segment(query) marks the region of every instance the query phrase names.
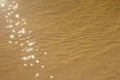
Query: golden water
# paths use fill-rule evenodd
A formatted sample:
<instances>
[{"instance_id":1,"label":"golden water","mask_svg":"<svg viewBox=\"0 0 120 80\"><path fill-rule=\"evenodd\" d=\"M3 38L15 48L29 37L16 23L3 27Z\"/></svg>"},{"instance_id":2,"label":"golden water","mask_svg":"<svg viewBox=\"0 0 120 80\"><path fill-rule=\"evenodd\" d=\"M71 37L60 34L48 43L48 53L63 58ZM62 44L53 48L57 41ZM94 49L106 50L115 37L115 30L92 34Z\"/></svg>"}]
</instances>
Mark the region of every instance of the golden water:
<instances>
[{"instance_id":1,"label":"golden water","mask_svg":"<svg viewBox=\"0 0 120 80\"><path fill-rule=\"evenodd\" d=\"M120 0L15 0L19 5L17 12L22 17L27 20L27 25L25 26L28 30L32 30L32 32L30 40L34 40L36 43L34 47L39 48L39 51L34 53L41 62L45 64L45 68L43 69L40 68L39 64L35 64L33 60L34 66L32 67L23 67L24 62L21 58L26 54L21 51L21 47L16 45L9 44L8 41L10 40L9 36L11 32L6 27L7 24L6 19L4 16L7 12L2 10L4 9L0 7L0 80L119 80L120 78ZM40 73L39 77L34 76L36 72ZM54 78L52 79L49 78L50 75L54 75ZM6 0L8 5L12 0ZM46 55L42 55L46 51L49 53Z\"/></svg>"}]
</instances>

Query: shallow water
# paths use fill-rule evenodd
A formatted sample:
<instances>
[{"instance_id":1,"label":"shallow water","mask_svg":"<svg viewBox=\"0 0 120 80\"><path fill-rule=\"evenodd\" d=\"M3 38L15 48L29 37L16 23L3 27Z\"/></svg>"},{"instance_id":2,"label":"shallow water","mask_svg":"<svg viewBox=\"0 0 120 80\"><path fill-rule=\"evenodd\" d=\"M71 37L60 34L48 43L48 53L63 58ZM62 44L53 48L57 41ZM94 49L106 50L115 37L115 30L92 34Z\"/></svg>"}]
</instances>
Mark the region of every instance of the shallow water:
<instances>
[{"instance_id":1,"label":"shallow water","mask_svg":"<svg viewBox=\"0 0 120 80\"><path fill-rule=\"evenodd\" d=\"M8 24L6 16L4 15L9 15L9 10L3 10L8 8L7 6L12 3L13 0L5 0L5 7L0 7L0 65L0 80L119 80L120 78L119 73L120 75L120 63L119 65L120 59L120 53L119 55L120 49L120 16L119 18L120 10L120 1L118 0L60 0L28 0L30 1L24 0L16 0L15 2L19 4L17 9L14 10L14 14L10 16L10 21L12 18L13 22ZM35 43L34 45L30 44L35 50L28 53L23 51L28 45L29 41ZM17 32L20 30L24 33L24 30L21 30L23 28L25 28L26 33L21 37L25 38L30 37L24 40L20 40L21 38L17 33L12 33L16 30ZM6 28L8 25L17 23L17 20L21 22L14 28ZM26 57L31 60L24 61L23 57ZM19 14L19 18L15 17L16 14ZM24 46L22 46L21 42L25 42ZM35 58L31 57L30 59L31 54L35 56ZM25 19L21 23L22 18ZM12 40L12 43L8 42ZM13 39L13 34L15 38ZM0 2L2 4L2 0ZM23 23L26 22L26 24ZM26 50L29 51L29 49Z\"/></svg>"}]
</instances>

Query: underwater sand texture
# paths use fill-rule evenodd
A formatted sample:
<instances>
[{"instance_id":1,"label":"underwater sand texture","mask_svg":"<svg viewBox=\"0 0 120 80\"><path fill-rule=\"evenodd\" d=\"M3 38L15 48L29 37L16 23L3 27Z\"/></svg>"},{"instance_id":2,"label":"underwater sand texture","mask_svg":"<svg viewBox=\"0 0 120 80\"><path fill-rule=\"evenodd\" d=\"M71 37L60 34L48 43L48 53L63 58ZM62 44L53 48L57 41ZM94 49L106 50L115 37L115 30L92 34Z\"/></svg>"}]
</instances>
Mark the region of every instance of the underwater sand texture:
<instances>
[{"instance_id":1,"label":"underwater sand texture","mask_svg":"<svg viewBox=\"0 0 120 80\"><path fill-rule=\"evenodd\" d=\"M10 30L4 27L8 24L4 16L5 12L0 7L0 80L120 80L120 0L17 0L15 1L20 4L17 11L21 16L27 20L27 29L32 31L30 40L34 40L36 43L34 47L39 48L39 52L31 53L36 55L37 59L40 59L40 63L45 63L45 69L40 68L40 64L36 64L33 59L34 67L23 67L24 61L22 61L22 56L27 55L21 51L21 47L16 45L9 44L8 42L9 40ZM36 72L40 73L38 77L34 76ZM8 4L13 0L5 0ZM52 79L49 78L50 75L54 75L54 78ZM49 53L46 55L42 55L46 51Z\"/></svg>"}]
</instances>

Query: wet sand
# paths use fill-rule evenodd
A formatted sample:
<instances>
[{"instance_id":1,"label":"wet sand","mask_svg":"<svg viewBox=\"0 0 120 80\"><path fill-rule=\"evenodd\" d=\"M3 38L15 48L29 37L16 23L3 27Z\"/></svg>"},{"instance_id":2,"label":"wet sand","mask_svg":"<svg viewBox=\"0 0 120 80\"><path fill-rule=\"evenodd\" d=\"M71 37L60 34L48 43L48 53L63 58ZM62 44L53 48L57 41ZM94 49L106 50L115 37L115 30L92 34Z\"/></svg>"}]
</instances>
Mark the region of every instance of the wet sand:
<instances>
[{"instance_id":1,"label":"wet sand","mask_svg":"<svg viewBox=\"0 0 120 80\"><path fill-rule=\"evenodd\" d=\"M35 65L32 67L24 67L23 65L24 63L21 58L26 54L20 51L22 48L16 45L12 45L8 44L10 31L5 28L6 24L7 24L4 17L4 13L0 7L0 80L119 80L120 78L120 22L120 0L16 0L19 4L18 11L21 17L27 19L27 28L32 30L31 39L36 41L35 47L39 48L39 51L34 53L39 60L40 57L41 62L45 64L45 68L43 69L40 68L39 64ZM36 71L40 72L40 77L33 77ZM49 53L45 56L42 52L46 51ZM52 79L49 78L49 75L54 75L54 78ZM11 0L6 0L9 2Z\"/></svg>"}]
</instances>

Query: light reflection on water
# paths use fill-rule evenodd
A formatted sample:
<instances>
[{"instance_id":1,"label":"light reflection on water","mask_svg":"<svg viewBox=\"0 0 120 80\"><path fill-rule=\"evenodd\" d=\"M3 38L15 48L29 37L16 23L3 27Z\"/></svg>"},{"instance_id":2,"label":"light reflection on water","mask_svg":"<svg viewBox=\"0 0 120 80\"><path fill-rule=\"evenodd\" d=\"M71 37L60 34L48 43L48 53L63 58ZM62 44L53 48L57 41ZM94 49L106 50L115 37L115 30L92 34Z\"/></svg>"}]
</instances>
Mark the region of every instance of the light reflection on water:
<instances>
[{"instance_id":1,"label":"light reflection on water","mask_svg":"<svg viewBox=\"0 0 120 80\"><path fill-rule=\"evenodd\" d=\"M16 45L23 48L20 50L25 54L27 55L25 56L24 56L20 59L23 61L24 61L23 67L24 65L25 69L27 67L33 67L35 63L36 64L41 65L40 69L41 68L44 69L45 67L45 66L41 61L40 63L40 59L37 59L35 53L39 51L39 49L34 47L36 43L35 41L31 40L30 39L31 35L29 35L33 32L31 30L27 30L25 26L26 25L27 25L26 19L22 18L21 17L19 13L17 11L19 4L15 1L11 1L11 3L7 3L7 1L3 0L1 0L0 3L0 4L2 8L5 13L5 15L4 15L6 19L7 24L6 28L10 30L11 32L9 36L8 35L9 39L8 43L11 45ZM34 73L36 74L33 76L38 77L40 76L40 75L39 71ZM51 78L51 79L55 77L52 75L50 75L49 78ZM45 52L42 54L46 55L49 53ZM34 62L30 62L30 60L34 60ZM28 54L31 53L33 54Z\"/></svg>"}]
</instances>

